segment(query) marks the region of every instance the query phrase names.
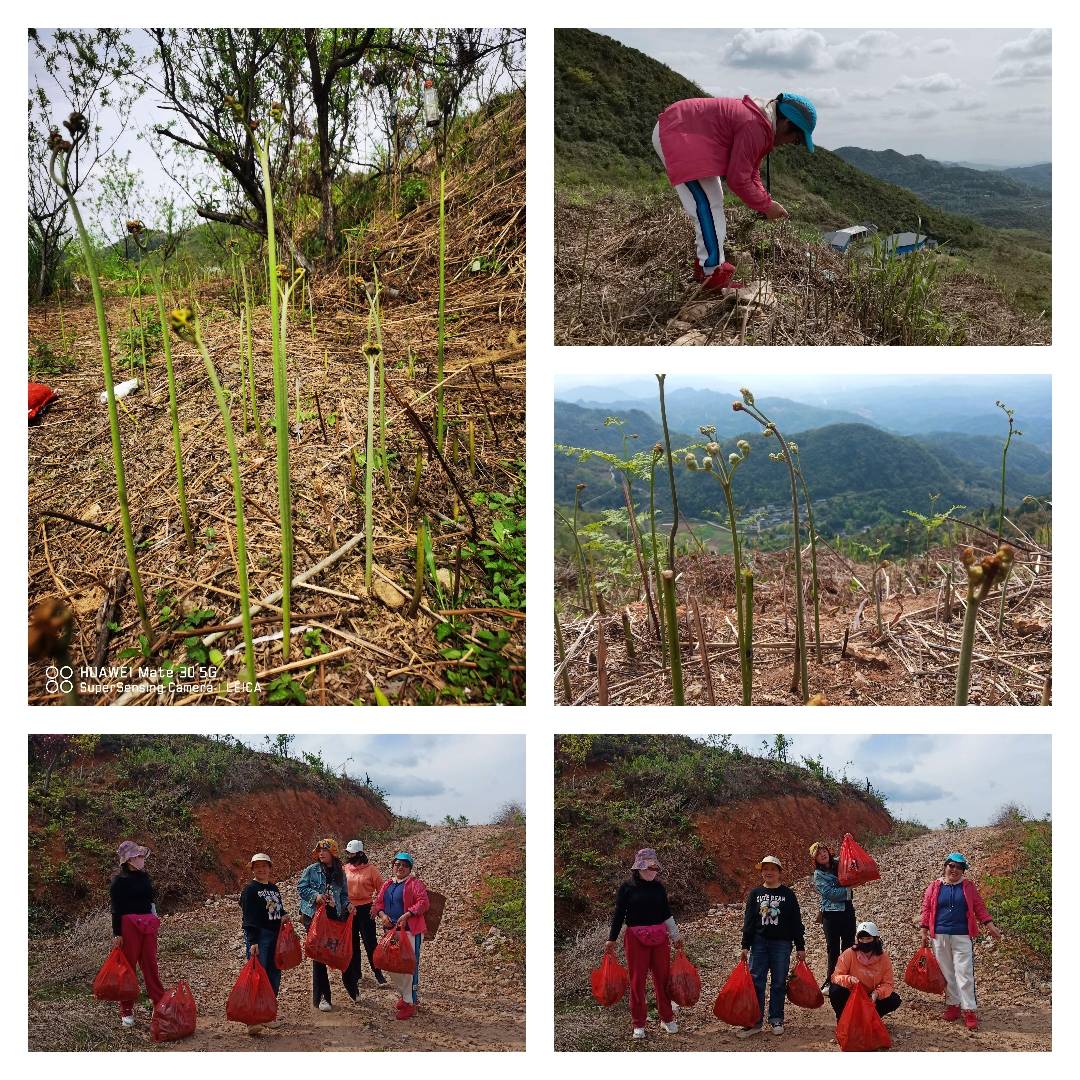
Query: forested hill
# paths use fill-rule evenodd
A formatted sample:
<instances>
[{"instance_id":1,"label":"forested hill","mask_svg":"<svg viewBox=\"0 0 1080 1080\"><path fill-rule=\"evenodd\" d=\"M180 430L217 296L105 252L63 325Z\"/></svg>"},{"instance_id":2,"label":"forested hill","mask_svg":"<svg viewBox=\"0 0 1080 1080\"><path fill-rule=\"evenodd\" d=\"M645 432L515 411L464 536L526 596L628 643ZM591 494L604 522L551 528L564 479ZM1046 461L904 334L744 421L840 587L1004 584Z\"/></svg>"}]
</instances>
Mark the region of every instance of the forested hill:
<instances>
[{"instance_id":1,"label":"forested hill","mask_svg":"<svg viewBox=\"0 0 1080 1080\"><path fill-rule=\"evenodd\" d=\"M846 145L836 150L836 155L867 174L911 190L931 205L950 212L970 216L989 226L1004 228L1027 228L1046 236L1051 234L1051 199L1048 189L1039 189L1002 172L980 170L944 164L927 158L920 154L904 155L892 150L874 151Z\"/></svg>"},{"instance_id":2,"label":"forested hill","mask_svg":"<svg viewBox=\"0 0 1080 1080\"><path fill-rule=\"evenodd\" d=\"M902 514L907 509L926 511L930 492L938 496L938 508L962 505L975 512L995 504L999 493L1001 441L990 437L941 434L897 436L865 424L843 423L803 430L781 428L785 437L797 444L814 505L817 529L823 533L854 532ZM604 425L609 413L557 401L555 413L556 446L585 447L621 457L648 452L662 437L661 426L643 411L628 411L622 426ZM581 504L591 512L624 507L621 479L608 461L591 455L585 460L557 449L554 462L556 504L573 505L577 484L585 483ZM782 508L790 498L788 471L768 457L773 445L746 421L743 433L752 446L749 458L739 469L734 485L736 500L745 515L769 507ZM1027 495L1044 495L1051 490L1051 456L1017 439L1010 450L1007 499L1014 504ZM687 470L679 461L676 476L681 513L691 520L709 517L723 507L722 493L714 476ZM659 509L671 513L667 482L661 469L657 475L655 498ZM672 449L703 443L701 434L671 430ZM647 479L634 480L637 499L647 496ZM735 437L721 440L723 458L735 450Z\"/></svg>"}]
</instances>

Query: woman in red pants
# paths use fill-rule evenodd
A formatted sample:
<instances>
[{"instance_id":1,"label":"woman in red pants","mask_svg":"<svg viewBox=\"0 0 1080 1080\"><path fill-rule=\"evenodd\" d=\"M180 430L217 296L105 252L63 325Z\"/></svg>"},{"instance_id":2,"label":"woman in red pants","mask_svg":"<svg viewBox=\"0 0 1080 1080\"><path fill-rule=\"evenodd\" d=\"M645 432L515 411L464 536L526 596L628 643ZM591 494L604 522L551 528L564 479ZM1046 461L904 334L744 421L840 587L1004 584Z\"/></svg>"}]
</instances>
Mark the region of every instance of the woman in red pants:
<instances>
[{"instance_id":1,"label":"woman in red pants","mask_svg":"<svg viewBox=\"0 0 1080 1080\"><path fill-rule=\"evenodd\" d=\"M621 928L625 922L624 948L630 983L630 1003L634 1039L645 1039L647 1018L646 977L651 970L661 1029L674 1035L678 1030L667 988L670 964L669 941L674 942L676 949L682 949L681 936L671 911L665 887L657 879L661 869L654 849L646 848L637 852L631 870L631 879L623 883L618 890L609 938L604 951L613 953Z\"/></svg>"},{"instance_id":2,"label":"woman in red pants","mask_svg":"<svg viewBox=\"0 0 1080 1080\"><path fill-rule=\"evenodd\" d=\"M158 973L157 958L158 931L160 924L154 903L156 892L150 877L143 868L150 850L126 839L119 845L117 852L120 868L110 882L110 899L114 946L122 949L133 970L141 967L147 994L155 1005L165 992ZM134 1000L119 1002L123 1027L131 1027L135 1025Z\"/></svg>"}]
</instances>

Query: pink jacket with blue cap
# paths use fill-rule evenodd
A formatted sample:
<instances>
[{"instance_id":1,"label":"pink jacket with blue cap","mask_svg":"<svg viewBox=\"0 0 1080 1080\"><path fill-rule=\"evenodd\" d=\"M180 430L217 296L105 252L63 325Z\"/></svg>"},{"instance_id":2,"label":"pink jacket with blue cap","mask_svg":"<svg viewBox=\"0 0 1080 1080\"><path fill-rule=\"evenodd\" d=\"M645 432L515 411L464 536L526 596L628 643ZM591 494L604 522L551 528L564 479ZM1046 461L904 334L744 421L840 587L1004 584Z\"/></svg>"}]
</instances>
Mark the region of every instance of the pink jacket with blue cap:
<instances>
[{"instance_id":1,"label":"pink jacket with blue cap","mask_svg":"<svg viewBox=\"0 0 1080 1080\"><path fill-rule=\"evenodd\" d=\"M761 212L767 210L773 201L760 179L760 163L773 148L775 133L773 119L748 95L743 98L694 98L673 103L659 115L659 134L669 180L674 185L713 176L724 177L729 189L751 209Z\"/></svg>"}]
</instances>

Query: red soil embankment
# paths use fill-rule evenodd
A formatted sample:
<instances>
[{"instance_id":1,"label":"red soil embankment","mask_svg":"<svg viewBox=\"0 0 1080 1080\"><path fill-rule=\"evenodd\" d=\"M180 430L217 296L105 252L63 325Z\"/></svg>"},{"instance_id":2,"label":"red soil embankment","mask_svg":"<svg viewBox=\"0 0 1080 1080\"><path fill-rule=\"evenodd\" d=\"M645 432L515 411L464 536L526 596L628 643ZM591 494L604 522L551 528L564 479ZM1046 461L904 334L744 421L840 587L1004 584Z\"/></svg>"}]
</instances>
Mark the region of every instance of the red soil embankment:
<instances>
[{"instance_id":1,"label":"red soil embankment","mask_svg":"<svg viewBox=\"0 0 1080 1080\"><path fill-rule=\"evenodd\" d=\"M364 833L389 827L391 819L388 813L359 795L339 794L330 799L309 790L276 789L204 802L194 808L194 815L214 857L214 868L199 873L206 893L234 892L250 878L250 856L258 851L271 855L277 880L297 873L311 862L311 851L315 843L324 836L334 837L342 849L349 839L364 838Z\"/></svg>"},{"instance_id":2,"label":"red soil embankment","mask_svg":"<svg viewBox=\"0 0 1080 1080\"><path fill-rule=\"evenodd\" d=\"M706 884L706 892L711 902L736 902L744 899L747 887L756 879L755 865L765 854L775 855L785 866L785 880L811 873L812 867L808 849L814 841L821 840L837 849L844 833L849 831L859 840L870 834L888 834L893 824L888 812L863 802L847 800L831 805L813 797L792 795L764 800L738 802L698 815L693 821L705 850L715 865L718 874Z\"/></svg>"}]
</instances>

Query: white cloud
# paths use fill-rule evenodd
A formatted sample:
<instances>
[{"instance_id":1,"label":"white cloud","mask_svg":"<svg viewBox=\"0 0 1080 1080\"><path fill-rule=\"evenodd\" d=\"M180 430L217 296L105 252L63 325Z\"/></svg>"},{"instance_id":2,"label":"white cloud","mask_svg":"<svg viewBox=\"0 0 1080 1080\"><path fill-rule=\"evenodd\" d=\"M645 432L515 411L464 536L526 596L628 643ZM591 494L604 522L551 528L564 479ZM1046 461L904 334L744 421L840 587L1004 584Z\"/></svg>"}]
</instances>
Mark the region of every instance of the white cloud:
<instances>
[{"instance_id":1,"label":"white cloud","mask_svg":"<svg viewBox=\"0 0 1080 1080\"><path fill-rule=\"evenodd\" d=\"M934 108L929 106L924 106L912 110L907 114L911 119L923 121L930 119L936 116L938 111Z\"/></svg>"},{"instance_id":2,"label":"white cloud","mask_svg":"<svg viewBox=\"0 0 1080 1080\"><path fill-rule=\"evenodd\" d=\"M952 92L960 89L963 84L960 80L944 72L941 72L919 78L905 76L898 80L895 85L896 89L905 90L916 90L929 93L937 93Z\"/></svg>"},{"instance_id":3,"label":"white cloud","mask_svg":"<svg viewBox=\"0 0 1080 1080\"><path fill-rule=\"evenodd\" d=\"M849 92L849 95L853 100L866 101L882 100L887 94L889 90L877 90L855 89Z\"/></svg>"},{"instance_id":4,"label":"white cloud","mask_svg":"<svg viewBox=\"0 0 1080 1080\"><path fill-rule=\"evenodd\" d=\"M1033 58L1008 62L1000 65L992 76L994 82L1018 82L1050 79L1052 75L1052 61L1048 58L1044 59Z\"/></svg>"},{"instance_id":5,"label":"white cloud","mask_svg":"<svg viewBox=\"0 0 1080 1080\"><path fill-rule=\"evenodd\" d=\"M944 54L956 52L955 47L951 39L945 38L937 38L916 47L918 51L931 54Z\"/></svg>"},{"instance_id":6,"label":"white cloud","mask_svg":"<svg viewBox=\"0 0 1080 1080\"><path fill-rule=\"evenodd\" d=\"M987 102L981 98L961 98L956 101L949 104L949 108L953 111L962 111L969 112L985 110L987 107Z\"/></svg>"},{"instance_id":7,"label":"white cloud","mask_svg":"<svg viewBox=\"0 0 1080 1080\"><path fill-rule=\"evenodd\" d=\"M1026 37L1008 42L999 49L998 58L1003 59L1020 58L1038 56L1050 56L1052 51L1052 31L1047 28L1032 30Z\"/></svg>"},{"instance_id":8,"label":"white cloud","mask_svg":"<svg viewBox=\"0 0 1080 1080\"><path fill-rule=\"evenodd\" d=\"M841 43L833 49L832 56L837 67L844 70L852 70L864 68L876 57L887 55L901 56L911 51L911 44L901 45L900 39L890 31L880 30L872 30L862 33L857 37Z\"/></svg>"},{"instance_id":9,"label":"white cloud","mask_svg":"<svg viewBox=\"0 0 1080 1080\"><path fill-rule=\"evenodd\" d=\"M807 89L805 93L818 109L823 107L835 110L844 108L846 96L834 87Z\"/></svg>"},{"instance_id":10,"label":"white cloud","mask_svg":"<svg viewBox=\"0 0 1080 1080\"><path fill-rule=\"evenodd\" d=\"M831 65L825 37L816 31L803 29L745 29L739 31L723 49L721 57L725 63L735 66L797 71L825 70Z\"/></svg>"}]
</instances>

